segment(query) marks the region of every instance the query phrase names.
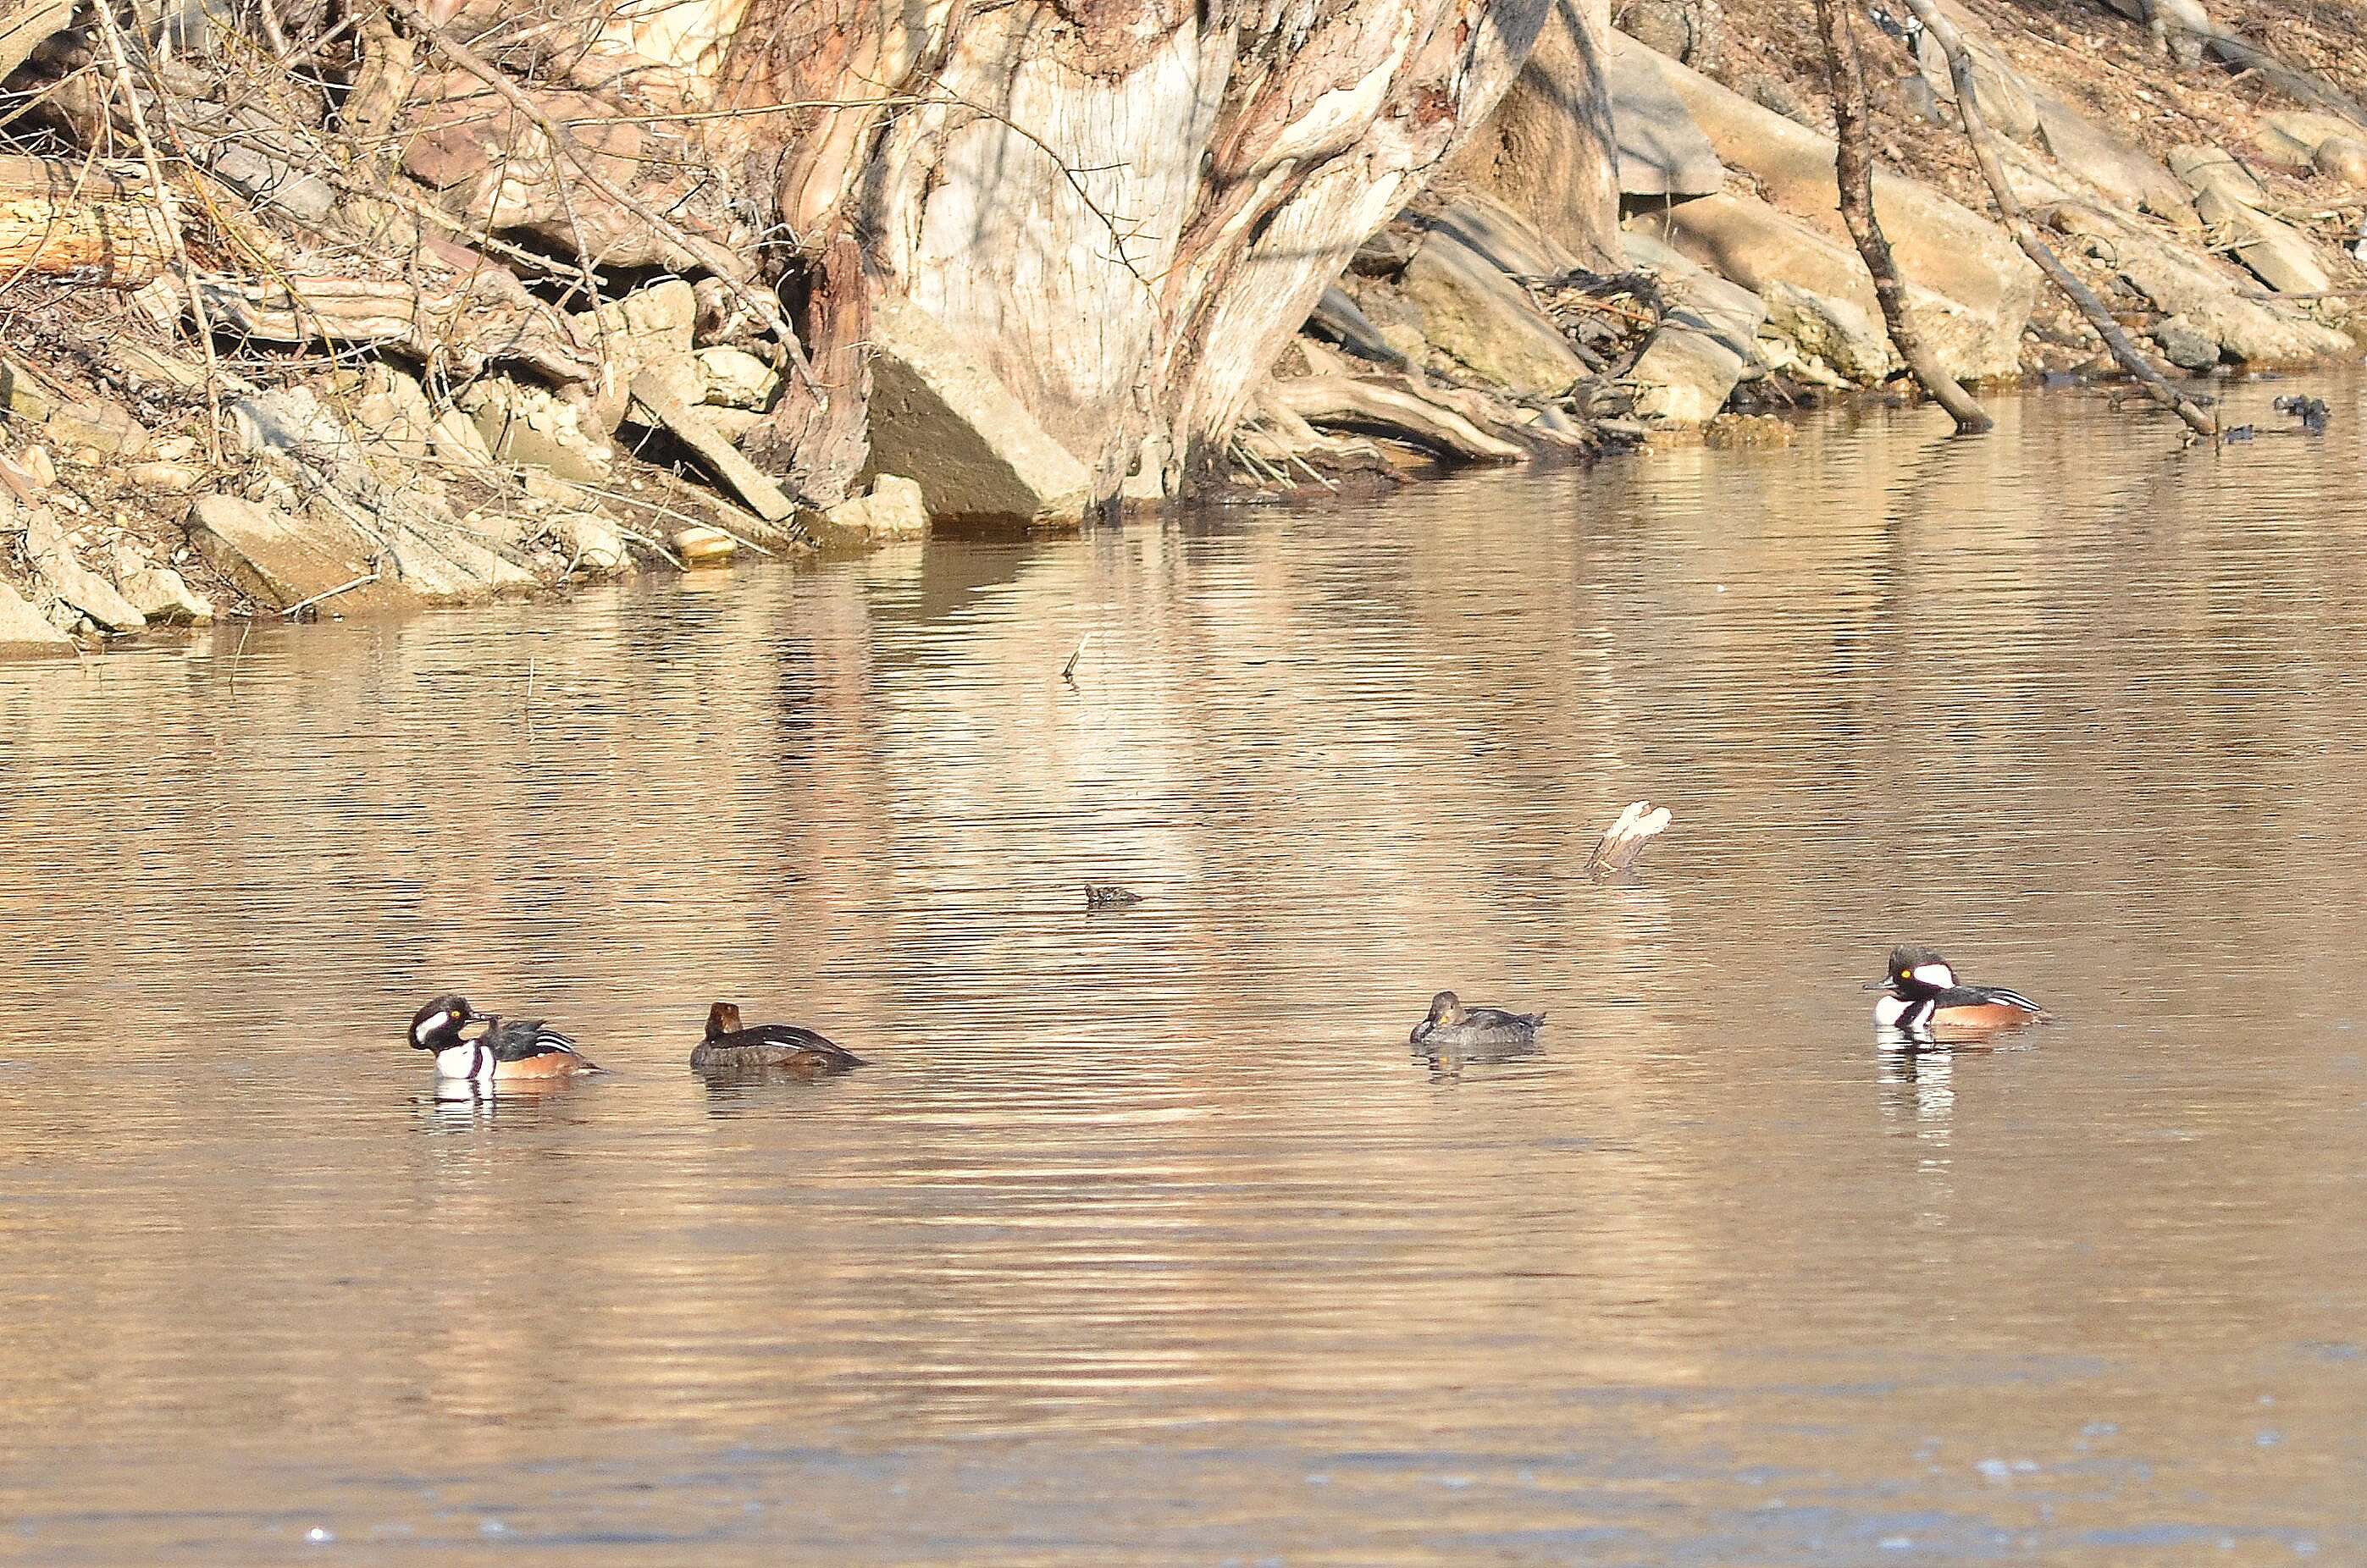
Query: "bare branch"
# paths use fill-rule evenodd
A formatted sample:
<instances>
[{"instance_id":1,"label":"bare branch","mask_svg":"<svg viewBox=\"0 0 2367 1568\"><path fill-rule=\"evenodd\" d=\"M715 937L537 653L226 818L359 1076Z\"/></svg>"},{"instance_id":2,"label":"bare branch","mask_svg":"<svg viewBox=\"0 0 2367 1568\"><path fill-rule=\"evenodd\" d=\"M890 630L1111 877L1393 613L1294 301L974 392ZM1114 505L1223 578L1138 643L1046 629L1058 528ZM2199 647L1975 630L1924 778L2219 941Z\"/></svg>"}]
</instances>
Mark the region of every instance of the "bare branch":
<instances>
[{"instance_id":1,"label":"bare branch","mask_svg":"<svg viewBox=\"0 0 2367 1568\"><path fill-rule=\"evenodd\" d=\"M1958 108L1968 141L2010 232L2025 254L2082 311L2102 337L2114 358L2135 378L2156 402L2176 413L2193 432L2215 441L2219 434L2215 420L2193 400L2176 390L2139 352L2104 306L2062 263L2038 236L2032 220L2010 186L1977 102L1971 57L1960 32L1931 0L1905 0L1948 59Z\"/></svg>"},{"instance_id":2,"label":"bare branch","mask_svg":"<svg viewBox=\"0 0 2367 1568\"><path fill-rule=\"evenodd\" d=\"M1871 276L1891 341L1912 376L1954 419L1959 434L1984 434L1995 424L1977 401L1942 367L1908 313L1906 286L1874 207L1872 155L1868 126L1870 111L1863 63L1840 0L1815 0L1815 9L1826 52L1829 85L1836 123L1836 172L1840 212Z\"/></svg>"}]
</instances>

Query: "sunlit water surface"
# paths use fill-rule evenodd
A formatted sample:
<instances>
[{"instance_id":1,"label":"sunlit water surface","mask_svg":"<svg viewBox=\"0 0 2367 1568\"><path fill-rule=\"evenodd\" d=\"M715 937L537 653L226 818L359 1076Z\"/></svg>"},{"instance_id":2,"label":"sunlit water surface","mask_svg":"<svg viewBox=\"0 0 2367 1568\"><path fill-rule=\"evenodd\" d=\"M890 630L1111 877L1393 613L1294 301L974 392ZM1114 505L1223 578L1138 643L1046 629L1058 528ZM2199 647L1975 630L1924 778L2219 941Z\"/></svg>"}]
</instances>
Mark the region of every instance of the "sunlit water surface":
<instances>
[{"instance_id":1,"label":"sunlit water surface","mask_svg":"<svg viewBox=\"0 0 2367 1568\"><path fill-rule=\"evenodd\" d=\"M2367 1561L2367 526L2360 395L2345 389L2329 434L2180 453L2164 423L2072 393L2008 403L1999 436L1951 443L1926 412L1826 417L1781 452L1682 452L1579 472L1485 476L1296 512L1237 509L1032 543L928 543L806 570L759 568L398 624L254 630L0 678L0 1558L60 1564L348 1562L1670 1564ZM443 987L563 1022L612 1073L549 1098L437 1104L402 1024ZM1905 1056L1876 1048L1860 984L1907 938L2046 1000L2067 1020L1995 1053ZM875 1064L842 1081L708 1087L685 1064L708 1000L820 1025ZM1422 1061L1405 1035L1445 985L1552 1015L1533 1057ZM1678 818L1628 886L1579 874L1599 827L1644 795ZM1140 907L1088 915L1086 880L1134 886ZM2231 396L2269 424L2266 384Z\"/></svg>"}]
</instances>

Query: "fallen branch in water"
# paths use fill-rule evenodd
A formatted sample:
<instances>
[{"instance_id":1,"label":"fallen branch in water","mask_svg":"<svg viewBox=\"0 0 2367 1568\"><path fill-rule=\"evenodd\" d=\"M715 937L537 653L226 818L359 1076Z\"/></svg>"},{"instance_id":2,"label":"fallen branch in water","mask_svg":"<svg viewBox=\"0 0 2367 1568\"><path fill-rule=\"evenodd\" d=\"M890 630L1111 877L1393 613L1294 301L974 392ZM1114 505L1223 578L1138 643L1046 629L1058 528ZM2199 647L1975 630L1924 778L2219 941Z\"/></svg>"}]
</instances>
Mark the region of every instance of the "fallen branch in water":
<instances>
[{"instance_id":1,"label":"fallen branch in water","mask_svg":"<svg viewBox=\"0 0 2367 1568\"><path fill-rule=\"evenodd\" d=\"M1994 422L1966 389L1943 369L1907 312L1907 289L1874 208L1868 96L1863 63L1840 0L1813 0L1827 55L1828 82L1836 124L1836 171L1840 210L1870 274L1891 341L1910 373L1931 397L1953 417L1959 434L1984 434L1994 428Z\"/></svg>"},{"instance_id":2,"label":"fallen branch in water","mask_svg":"<svg viewBox=\"0 0 2367 1568\"><path fill-rule=\"evenodd\" d=\"M2020 247L2050 280L2081 310L2119 364L2139 381L2150 399L2177 414L2195 433L2215 441L2220 434L2215 420L2192 400L2175 389L2142 355L2097 297L2069 271L2038 236L2033 223L2009 183L1977 101L1972 59L1962 35L1931 0L1906 0L1907 6L1942 50L1949 62L1958 109L1967 139L2009 231Z\"/></svg>"},{"instance_id":3,"label":"fallen branch in water","mask_svg":"<svg viewBox=\"0 0 2367 1568\"><path fill-rule=\"evenodd\" d=\"M357 589L375 583L380 580L380 574L375 570L368 574L304 599L280 612L284 619L293 620L302 612L323 602Z\"/></svg>"}]
</instances>

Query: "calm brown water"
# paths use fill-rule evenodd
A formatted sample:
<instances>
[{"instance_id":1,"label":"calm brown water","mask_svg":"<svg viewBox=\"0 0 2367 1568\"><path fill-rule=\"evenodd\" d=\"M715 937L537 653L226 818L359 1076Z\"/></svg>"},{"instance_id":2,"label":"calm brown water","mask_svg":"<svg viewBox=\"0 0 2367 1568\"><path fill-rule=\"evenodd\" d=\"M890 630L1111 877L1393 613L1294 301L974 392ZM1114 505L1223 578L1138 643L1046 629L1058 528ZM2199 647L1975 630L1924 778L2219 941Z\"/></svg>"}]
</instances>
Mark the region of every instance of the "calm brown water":
<instances>
[{"instance_id":1,"label":"calm brown water","mask_svg":"<svg viewBox=\"0 0 2367 1568\"><path fill-rule=\"evenodd\" d=\"M1685 453L1578 474L1483 477L1297 514L1245 510L1027 545L931 543L807 572L764 569L396 626L256 630L0 682L0 1557L39 1563L1684 1564L2367 1562L2367 1016L2359 984L2367 851L2367 401L2348 389L2332 434L2204 453L2072 393L2010 404L1999 437L1950 444L1923 413L1830 420L1782 453ZM444 987L565 1023L614 1074L553 1097L438 1105L402 1024ZM2068 1018L2005 1052L1906 1058L1876 1049L1860 983L1896 939L1941 943L1971 976L2029 989ZM684 1066L708 999L819 1024L877 1064L844 1081L708 1089ZM1442 986L1552 1013L1535 1056L1437 1068L1405 1036ZM1636 884L1598 889L1576 874L1600 825L1642 794L1678 814ZM1139 908L1087 916L1087 878L1138 887Z\"/></svg>"}]
</instances>

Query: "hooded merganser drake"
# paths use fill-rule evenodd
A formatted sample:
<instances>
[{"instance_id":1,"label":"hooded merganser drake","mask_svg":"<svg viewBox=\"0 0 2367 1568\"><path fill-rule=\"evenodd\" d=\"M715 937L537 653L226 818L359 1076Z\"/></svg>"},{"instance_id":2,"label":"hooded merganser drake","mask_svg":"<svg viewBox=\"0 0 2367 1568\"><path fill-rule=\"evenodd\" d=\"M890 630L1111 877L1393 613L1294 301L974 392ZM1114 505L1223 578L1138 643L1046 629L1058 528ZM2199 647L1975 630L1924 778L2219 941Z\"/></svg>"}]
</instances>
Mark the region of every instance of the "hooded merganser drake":
<instances>
[{"instance_id":1,"label":"hooded merganser drake","mask_svg":"<svg viewBox=\"0 0 2367 1568\"><path fill-rule=\"evenodd\" d=\"M1413 1029L1409 1039L1415 1045L1477 1046L1518 1044L1532 1042L1546 1014L1519 1014L1490 1007L1465 1008L1452 990L1436 993L1424 1021Z\"/></svg>"},{"instance_id":2,"label":"hooded merganser drake","mask_svg":"<svg viewBox=\"0 0 2367 1568\"><path fill-rule=\"evenodd\" d=\"M864 1065L864 1060L812 1031L795 1025L767 1024L744 1028L737 1006L718 1000L710 1009L702 1043L693 1050L691 1064L694 1069L730 1072L780 1068L808 1074L833 1073Z\"/></svg>"},{"instance_id":3,"label":"hooded merganser drake","mask_svg":"<svg viewBox=\"0 0 2367 1568\"><path fill-rule=\"evenodd\" d=\"M414 1015L409 1036L413 1047L433 1053L438 1078L479 1083L551 1078L603 1070L583 1055L571 1037L538 1020L503 1020L499 1015L475 1013L464 998L447 993L430 1001ZM488 1027L473 1040L463 1037L464 1027L476 1021Z\"/></svg>"},{"instance_id":4,"label":"hooded merganser drake","mask_svg":"<svg viewBox=\"0 0 2367 1568\"><path fill-rule=\"evenodd\" d=\"M1874 1006L1876 1026L1918 1034L1940 1031L1985 1032L2045 1021L2051 1016L2031 998L2012 989L1961 984L1949 963L1933 950L1899 946L1891 951L1886 977L1865 987L1884 992Z\"/></svg>"}]
</instances>

